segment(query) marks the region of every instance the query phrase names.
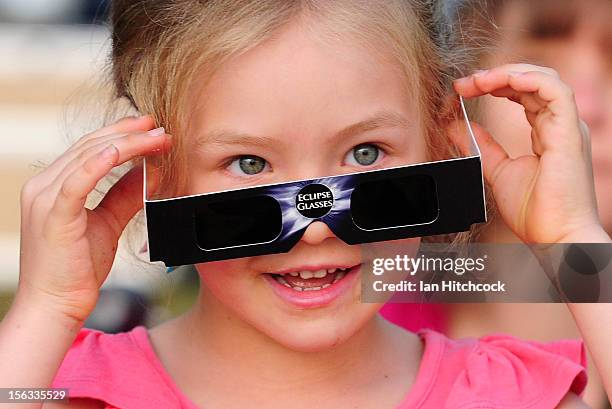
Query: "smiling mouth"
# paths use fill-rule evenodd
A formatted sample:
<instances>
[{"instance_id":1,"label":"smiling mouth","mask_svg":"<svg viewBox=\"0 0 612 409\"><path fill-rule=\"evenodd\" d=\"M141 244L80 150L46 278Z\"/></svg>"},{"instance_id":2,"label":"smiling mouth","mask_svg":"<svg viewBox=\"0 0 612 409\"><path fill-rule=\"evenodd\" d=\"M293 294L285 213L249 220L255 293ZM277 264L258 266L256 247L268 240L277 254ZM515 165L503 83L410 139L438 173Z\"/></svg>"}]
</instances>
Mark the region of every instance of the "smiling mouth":
<instances>
[{"instance_id":1,"label":"smiling mouth","mask_svg":"<svg viewBox=\"0 0 612 409\"><path fill-rule=\"evenodd\" d=\"M266 273L280 284L297 292L310 291L319 291L328 288L342 280L351 269L356 266L340 268L339 267L331 268L323 268L316 270L306 270L285 272L280 274L270 273Z\"/></svg>"}]
</instances>

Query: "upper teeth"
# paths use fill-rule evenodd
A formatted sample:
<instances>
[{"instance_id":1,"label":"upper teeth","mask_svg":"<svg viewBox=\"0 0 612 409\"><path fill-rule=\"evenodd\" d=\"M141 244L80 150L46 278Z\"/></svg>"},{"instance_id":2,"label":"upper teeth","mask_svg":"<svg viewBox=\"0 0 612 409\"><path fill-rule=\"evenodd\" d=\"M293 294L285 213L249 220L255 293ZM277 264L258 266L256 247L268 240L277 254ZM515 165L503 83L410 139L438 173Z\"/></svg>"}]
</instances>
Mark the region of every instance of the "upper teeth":
<instances>
[{"instance_id":1,"label":"upper teeth","mask_svg":"<svg viewBox=\"0 0 612 409\"><path fill-rule=\"evenodd\" d=\"M328 274L332 274L338 271L343 271L346 269L336 268L331 268L329 269L322 269L315 271L305 271L307 270L296 272L289 272L290 275L295 277L299 276L303 279L318 278L324 278Z\"/></svg>"}]
</instances>

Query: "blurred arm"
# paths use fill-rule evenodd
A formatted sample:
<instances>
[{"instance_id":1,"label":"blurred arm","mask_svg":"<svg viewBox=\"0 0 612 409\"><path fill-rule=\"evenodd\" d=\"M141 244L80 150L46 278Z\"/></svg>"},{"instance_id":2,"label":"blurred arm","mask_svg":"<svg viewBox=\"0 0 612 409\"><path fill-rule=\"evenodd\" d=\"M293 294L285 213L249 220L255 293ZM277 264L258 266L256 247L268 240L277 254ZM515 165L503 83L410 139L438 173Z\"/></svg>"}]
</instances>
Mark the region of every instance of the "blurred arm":
<instances>
[{"instance_id":1,"label":"blurred arm","mask_svg":"<svg viewBox=\"0 0 612 409\"><path fill-rule=\"evenodd\" d=\"M594 363L600 375L609 400L612 401L612 303L567 303L568 307L573 316L587 346L593 358ZM583 243L608 243L612 244L612 241L602 228L602 231L592 232L573 238L567 238L566 242Z\"/></svg>"},{"instance_id":2,"label":"blurred arm","mask_svg":"<svg viewBox=\"0 0 612 409\"><path fill-rule=\"evenodd\" d=\"M18 292L10 309L0 324L0 386L4 388L49 388L68 350L72 344L82 325L64 315L57 313L44 302L36 302L31 298L26 298ZM39 403L0 404L0 408L39 409L43 403Z\"/></svg>"}]
</instances>

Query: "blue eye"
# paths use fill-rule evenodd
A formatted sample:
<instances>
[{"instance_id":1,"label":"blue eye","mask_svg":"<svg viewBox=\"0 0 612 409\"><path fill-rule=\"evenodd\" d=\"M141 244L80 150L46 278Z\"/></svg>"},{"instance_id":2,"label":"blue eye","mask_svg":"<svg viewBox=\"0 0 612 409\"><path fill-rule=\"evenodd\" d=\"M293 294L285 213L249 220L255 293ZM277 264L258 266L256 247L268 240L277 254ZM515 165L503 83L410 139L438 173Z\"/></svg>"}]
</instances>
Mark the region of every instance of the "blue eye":
<instances>
[{"instance_id":1,"label":"blue eye","mask_svg":"<svg viewBox=\"0 0 612 409\"><path fill-rule=\"evenodd\" d=\"M373 144L364 143L356 146L350 150L345 158L346 163L353 165L363 166L367 166L371 165L377 161L382 152L380 148Z\"/></svg>"},{"instance_id":2,"label":"blue eye","mask_svg":"<svg viewBox=\"0 0 612 409\"><path fill-rule=\"evenodd\" d=\"M228 168L232 173L239 175L253 175L258 174L265 170L269 166L266 160L260 157L252 155L244 155L234 159L230 164Z\"/></svg>"}]
</instances>

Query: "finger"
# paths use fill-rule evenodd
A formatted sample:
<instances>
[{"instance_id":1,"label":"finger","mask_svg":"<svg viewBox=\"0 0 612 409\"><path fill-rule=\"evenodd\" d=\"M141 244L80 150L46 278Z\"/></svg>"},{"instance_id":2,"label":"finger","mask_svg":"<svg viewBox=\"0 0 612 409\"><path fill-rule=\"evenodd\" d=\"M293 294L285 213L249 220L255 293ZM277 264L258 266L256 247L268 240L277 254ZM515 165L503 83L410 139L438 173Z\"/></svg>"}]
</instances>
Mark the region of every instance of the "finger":
<instances>
[{"instance_id":1,"label":"finger","mask_svg":"<svg viewBox=\"0 0 612 409\"><path fill-rule=\"evenodd\" d=\"M572 89L558 79L540 72L527 72L511 76L509 84L512 88L520 92L528 92L536 94L540 98L547 102L546 107L536 112L527 110L527 117L534 130L531 134L540 136L539 144L542 151L551 150L562 150L566 152L577 152L583 148L583 142L579 126L580 122ZM544 132L545 127L555 126L555 132Z\"/></svg>"},{"instance_id":2,"label":"finger","mask_svg":"<svg viewBox=\"0 0 612 409\"><path fill-rule=\"evenodd\" d=\"M76 155L71 164L67 165L68 175L71 171L70 167L77 168L89 157L100 149L100 147L106 146L111 143L115 145L119 149L120 155L120 161L124 163L123 156L134 156L134 151L151 150L160 150L166 147L167 138L170 136L164 132L164 128L158 128L145 132L136 132L120 134L112 134L94 139L83 145L83 149ZM62 180L61 175L67 171L63 170L57 178Z\"/></svg>"},{"instance_id":3,"label":"finger","mask_svg":"<svg viewBox=\"0 0 612 409\"><path fill-rule=\"evenodd\" d=\"M143 206L143 166L136 166L128 171L118 182L114 184L94 210L96 212L105 215L108 219L110 224L114 226L118 237L129 222L134 216ZM147 190L151 193L158 189L160 179L159 168L154 168L148 164L147 183Z\"/></svg>"},{"instance_id":4,"label":"finger","mask_svg":"<svg viewBox=\"0 0 612 409\"><path fill-rule=\"evenodd\" d=\"M107 126L85 135L79 139L76 143L72 145L70 149L78 149L85 143L93 139L108 135L134 132L152 130L155 126L155 122L151 114L138 117L129 117L123 118Z\"/></svg>"},{"instance_id":5,"label":"finger","mask_svg":"<svg viewBox=\"0 0 612 409\"><path fill-rule=\"evenodd\" d=\"M497 177L506 165L508 165L512 160L502 146L483 128L478 124L472 122L472 129L477 143L480 150L484 176L490 185L494 186Z\"/></svg>"},{"instance_id":6,"label":"finger","mask_svg":"<svg viewBox=\"0 0 612 409\"><path fill-rule=\"evenodd\" d=\"M478 124L474 122L470 122L473 133L481 153L481 157L484 175L487 180L492 184L501 168L511 161L508 154L494 138L483 128ZM453 121L448 128L448 134L453 143L459 147L465 155L469 153L469 138L466 132L465 126L463 121Z\"/></svg>"},{"instance_id":7,"label":"finger","mask_svg":"<svg viewBox=\"0 0 612 409\"><path fill-rule=\"evenodd\" d=\"M546 102L533 93L526 93L520 92L513 90L510 86L492 91L490 94L496 97L504 97L510 100L519 104L523 105L526 111L531 112L537 112L546 106Z\"/></svg>"},{"instance_id":8,"label":"finger","mask_svg":"<svg viewBox=\"0 0 612 409\"><path fill-rule=\"evenodd\" d=\"M143 206L143 170L140 165L131 169L114 184L94 210L97 213L104 217L109 225L113 227L117 237L119 237L128 223Z\"/></svg>"},{"instance_id":9,"label":"finger","mask_svg":"<svg viewBox=\"0 0 612 409\"><path fill-rule=\"evenodd\" d=\"M528 72L535 71L542 72L549 75L554 77L559 78L559 75L557 71L549 67L532 64L522 63L510 63L495 67L487 71L493 71L516 72Z\"/></svg>"},{"instance_id":10,"label":"finger","mask_svg":"<svg viewBox=\"0 0 612 409\"><path fill-rule=\"evenodd\" d=\"M541 157L544 153L544 148L542 145L541 139L540 138L536 131L532 127L531 136L531 145L532 151L536 156ZM532 115L536 115L534 114L530 114L527 116Z\"/></svg>"},{"instance_id":11,"label":"finger","mask_svg":"<svg viewBox=\"0 0 612 409\"><path fill-rule=\"evenodd\" d=\"M509 86L517 92L538 94L536 95L547 103L545 107L558 116L570 116L570 120L574 121L578 120L577 110L572 89L557 78L541 72L532 71L523 73L512 73L509 77Z\"/></svg>"},{"instance_id":12,"label":"finger","mask_svg":"<svg viewBox=\"0 0 612 409\"><path fill-rule=\"evenodd\" d=\"M467 98L480 96L497 92L501 94L512 95L515 101L521 103L531 112L537 112L546 107L554 114L559 116L570 114L577 118L572 89L561 81L558 76L544 71L512 71L503 66L486 71L476 73L471 76L457 80L454 84L456 91L461 95ZM523 104L521 98L521 94L532 94L539 99L527 99L528 102L539 102L532 104ZM505 91L506 87L512 91Z\"/></svg>"},{"instance_id":13,"label":"finger","mask_svg":"<svg viewBox=\"0 0 612 409\"><path fill-rule=\"evenodd\" d=\"M84 164L73 172L64 182L61 187L50 212L49 223L53 226L65 226L76 219L83 210L87 196L94 189L96 185L117 163L119 152L115 145L111 144L95 155L87 160Z\"/></svg>"},{"instance_id":14,"label":"finger","mask_svg":"<svg viewBox=\"0 0 612 409\"><path fill-rule=\"evenodd\" d=\"M579 122L579 126L583 140L584 151L585 157L589 162L592 160L592 149L591 144L590 129L586 123L586 122L581 119Z\"/></svg>"},{"instance_id":15,"label":"finger","mask_svg":"<svg viewBox=\"0 0 612 409\"><path fill-rule=\"evenodd\" d=\"M546 107L546 102L533 93L524 93L518 92L509 87L505 87L501 89L492 91L490 94L496 97L503 97L524 106L526 118L532 127L533 128L536 124L537 112Z\"/></svg>"},{"instance_id":16,"label":"finger","mask_svg":"<svg viewBox=\"0 0 612 409\"><path fill-rule=\"evenodd\" d=\"M580 127L583 140L583 153L584 159L587 165L587 168L589 172L589 178L592 182L594 179L592 159L592 147L591 143L590 130L587 124L582 120L580 120ZM593 182L593 189L595 189L595 186ZM594 196L595 198L595 190L593 190ZM597 203L595 200L595 204L597 207Z\"/></svg>"},{"instance_id":17,"label":"finger","mask_svg":"<svg viewBox=\"0 0 612 409\"><path fill-rule=\"evenodd\" d=\"M41 183L46 184L51 183L64 168L66 164L73 160L80 152L84 147L88 148L102 142L97 140L102 137L112 135L151 130L155 125L154 119L149 115L146 116L122 118L113 124L97 130L82 137L72 145L61 155L52 162L40 175Z\"/></svg>"},{"instance_id":18,"label":"finger","mask_svg":"<svg viewBox=\"0 0 612 409\"><path fill-rule=\"evenodd\" d=\"M528 64L507 64L487 70L480 70L468 76L455 80L453 84L457 92L461 95L467 98L483 95L490 92L494 89L503 87L501 85L507 82L508 75L512 73L533 72L541 72L549 75L554 78L559 78L558 73L554 69ZM491 88L485 83L491 82ZM474 81L479 78L481 81Z\"/></svg>"},{"instance_id":19,"label":"finger","mask_svg":"<svg viewBox=\"0 0 612 409\"><path fill-rule=\"evenodd\" d=\"M160 130L156 133L151 133L154 131L136 133L132 133L118 137L108 136L100 139L103 141L79 153L57 176L47 189L50 196L54 196L61 186L64 180L78 168L84 164L87 160L98 152L105 146L111 143L119 149L119 155L118 164L121 164L139 155L144 155L161 152L167 150L170 146L170 135L163 133L163 128L159 128Z\"/></svg>"},{"instance_id":20,"label":"finger","mask_svg":"<svg viewBox=\"0 0 612 409\"><path fill-rule=\"evenodd\" d=\"M499 67L488 71L477 73L470 77L458 80L455 84L456 91L465 96L476 96L497 93L510 97L524 106L527 118L534 130L532 136L542 136L534 145L538 147L537 151L553 150L574 151L582 148L582 142L579 137L580 133L576 125L578 121L578 114L572 90L555 75L541 71L513 72L503 67ZM551 132L542 132L542 127L555 127Z\"/></svg>"},{"instance_id":21,"label":"finger","mask_svg":"<svg viewBox=\"0 0 612 409\"><path fill-rule=\"evenodd\" d=\"M459 93L464 92L463 96L467 98L484 95L498 89L508 86L509 78L514 74L518 74L526 72L540 72L553 78L559 79L557 72L549 68L536 66L527 64L507 64L488 70L483 70L477 71L471 75L454 81L455 88Z\"/></svg>"},{"instance_id":22,"label":"finger","mask_svg":"<svg viewBox=\"0 0 612 409\"><path fill-rule=\"evenodd\" d=\"M115 166L121 165L136 155L144 155L157 154L162 151L157 148L148 151L140 145L133 151L131 156L121 153L116 145L112 144L103 150L107 153L99 153L87 159L80 167L76 169L56 188L58 192L55 201L54 207L58 207L60 216L57 220L71 220L83 209L87 195L93 190L100 179L97 172L100 161L110 158L110 151L113 151L112 160L107 160L106 172L103 176L107 174ZM166 138L165 143L170 146L170 139ZM95 175L98 178L92 183L92 179Z\"/></svg>"}]
</instances>

